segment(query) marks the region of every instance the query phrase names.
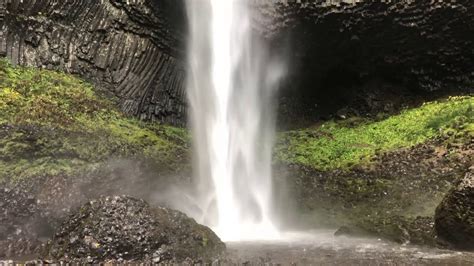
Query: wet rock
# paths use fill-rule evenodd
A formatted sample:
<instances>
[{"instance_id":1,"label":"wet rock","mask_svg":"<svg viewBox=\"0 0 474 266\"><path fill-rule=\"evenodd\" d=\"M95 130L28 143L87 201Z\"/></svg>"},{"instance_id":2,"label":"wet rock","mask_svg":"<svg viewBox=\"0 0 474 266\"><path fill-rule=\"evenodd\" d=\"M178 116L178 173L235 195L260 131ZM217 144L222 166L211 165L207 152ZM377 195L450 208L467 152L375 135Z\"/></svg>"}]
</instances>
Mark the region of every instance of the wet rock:
<instances>
[{"instance_id":1,"label":"wet rock","mask_svg":"<svg viewBox=\"0 0 474 266\"><path fill-rule=\"evenodd\" d=\"M472 250L474 250L474 170L471 166L471 171L466 174L446 196L437 208L435 216L435 227L438 237L442 240L447 242L457 248Z\"/></svg>"},{"instance_id":2,"label":"wet rock","mask_svg":"<svg viewBox=\"0 0 474 266\"><path fill-rule=\"evenodd\" d=\"M397 216L383 217L379 217L371 221L366 224L368 230L384 238L403 244L418 244L434 246L436 243L435 237L433 233L433 227L434 225L432 217L420 217L413 218L396 215Z\"/></svg>"},{"instance_id":3,"label":"wet rock","mask_svg":"<svg viewBox=\"0 0 474 266\"><path fill-rule=\"evenodd\" d=\"M369 234L368 233L362 230L352 226L341 226L334 234L334 236L350 236L354 237L361 236Z\"/></svg>"},{"instance_id":4,"label":"wet rock","mask_svg":"<svg viewBox=\"0 0 474 266\"><path fill-rule=\"evenodd\" d=\"M45 220L38 211L39 207L34 197L24 188L19 186L15 187L0 187L0 200L1 204L0 211L0 257L10 257L35 253L38 249L41 243L39 240L42 232L38 229Z\"/></svg>"},{"instance_id":5,"label":"wet rock","mask_svg":"<svg viewBox=\"0 0 474 266\"><path fill-rule=\"evenodd\" d=\"M224 251L225 246L215 234L208 228L198 224L181 212L161 207L151 207L145 201L126 196L114 196L112 197L104 197L88 202L71 215L61 226L43 252L45 256L56 260L95 263L107 261L123 262L128 261L146 261L156 263L173 262L181 262L188 258L192 260L209 259Z\"/></svg>"},{"instance_id":6,"label":"wet rock","mask_svg":"<svg viewBox=\"0 0 474 266\"><path fill-rule=\"evenodd\" d=\"M275 172L277 177L282 174L286 176L287 186L293 190L296 208L305 211L305 217L294 222L310 227L315 225L331 227L335 225L345 225L335 235L351 235L354 229L361 229L365 235L372 235L402 243L408 243L434 246L438 244L434 230L434 216L436 208L455 182L473 163L473 146L468 138L458 138L441 137L434 140L408 148L386 152L380 151L372 159L371 163L363 166L354 166L344 170L337 169L326 171L317 170L310 167L296 164L278 168ZM453 148L448 148L446 143L454 143ZM447 148L450 156L444 156Z\"/></svg>"},{"instance_id":7,"label":"wet rock","mask_svg":"<svg viewBox=\"0 0 474 266\"><path fill-rule=\"evenodd\" d=\"M341 226L334 234L335 236L350 235L352 231L348 226Z\"/></svg>"}]
</instances>

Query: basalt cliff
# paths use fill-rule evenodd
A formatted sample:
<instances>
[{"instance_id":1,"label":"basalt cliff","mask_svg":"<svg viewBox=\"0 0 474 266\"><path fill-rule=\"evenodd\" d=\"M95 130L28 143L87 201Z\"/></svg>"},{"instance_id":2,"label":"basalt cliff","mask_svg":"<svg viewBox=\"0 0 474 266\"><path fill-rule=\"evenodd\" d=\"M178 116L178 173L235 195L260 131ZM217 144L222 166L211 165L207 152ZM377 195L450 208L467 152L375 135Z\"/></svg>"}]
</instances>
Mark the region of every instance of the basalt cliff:
<instances>
[{"instance_id":1,"label":"basalt cliff","mask_svg":"<svg viewBox=\"0 0 474 266\"><path fill-rule=\"evenodd\" d=\"M288 62L288 76L282 85L279 106L280 120L284 122L319 119L348 113L361 115L395 111L406 105L417 104L412 96L430 99L449 93L472 93L472 83L474 79L474 26L474 2L468 1L255 1L255 31L272 43L272 47L283 54ZM67 71L87 79L117 98L123 112L143 119L181 125L186 122L185 70L186 13L184 1L118 0L89 1L19 0L4 0L0 5L0 55L8 57L13 63Z\"/></svg>"}]
</instances>

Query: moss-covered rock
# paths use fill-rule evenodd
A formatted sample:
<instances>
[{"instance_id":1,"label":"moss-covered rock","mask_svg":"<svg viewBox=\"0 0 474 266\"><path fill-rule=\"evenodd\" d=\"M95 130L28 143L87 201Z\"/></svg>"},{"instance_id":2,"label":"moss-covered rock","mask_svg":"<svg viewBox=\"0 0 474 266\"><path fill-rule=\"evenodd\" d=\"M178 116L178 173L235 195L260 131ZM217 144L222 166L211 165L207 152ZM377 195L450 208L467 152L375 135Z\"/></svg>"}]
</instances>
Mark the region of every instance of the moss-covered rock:
<instances>
[{"instance_id":1,"label":"moss-covered rock","mask_svg":"<svg viewBox=\"0 0 474 266\"><path fill-rule=\"evenodd\" d=\"M120 113L111 97L105 97L88 83L70 75L53 71L30 68L14 67L4 60L0 60L0 180L17 180L46 175L71 175L85 170L111 158L138 158L158 162L171 169L185 165L188 142L188 136L185 130L156 124L146 123L127 117Z\"/></svg>"},{"instance_id":2,"label":"moss-covered rock","mask_svg":"<svg viewBox=\"0 0 474 266\"><path fill-rule=\"evenodd\" d=\"M474 250L474 168L470 172L469 171L446 196L437 208L435 216L435 226L436 232L439 238L458 248Z\"/></svg>"},{"instance_id":3,"label":"moss-covered rock","mask_svg":"<svg viewBox=\"0 0 474 266\"><path fill-rule=\"evenodd\" d=\"M98 89L88 83L69 74L47 70L13 66L5 60L0 59L0 189L19 192L12 196L8 193L0 193L1 198L13 197L2 206L9 212L0 212L0 220L6 234L0 246L0 254L7 254L11 257L24 255L25 252L36 250L41 243L39 239L50 237L51 230L56 228L70 210L87 201L100 195L128 194L149 200L159 191L164 189L169 178L176 182L189 178L190 165L188 158L189 137L186 130L155 123L147 123L124 115L118 110L113 96L104 94ZM20 204L25 196L35 205L32 213ZM25 242L28 248L19 248L18 243ZM49 231L43 235L45 227L46 223ZM22 234L14 233L21 230Z\"/></svg>"},{"instance_id":4,"label":"moss-covered rock","mask_svg":"<svg viewBox=\"0 0 474 266\"><path fill-rule=\"evenodd\" d=\"M311 128L282 133L276 148L276 158L280 161L302 165L321 170L344 169L370 162L376 155L384 152L417 145L442 135L449 135L458 138L474 137L474 97L466 96L464 97L454 97L436 102L430 102L416 108L403 111L399 114L380 121L357 118L351 118L341 121L330 121Z\"/></svg>"},{"instance_id":5,"label":"moss-covered rock","mask_svg":"<svg viewBox=\"0 0 474 266\"><path fill-rule=\"evenodd\" d=\"M277 147L277 159L289 173L287 181L291 189L306 226L312 227L345 225L352 232L369 234L390 239L402 243L410 243L436 245L436 240L433 228L435 209L461 174L474 163L474 118L473 111L474 97L454 97L436 102L429 103L383 120L373 121L351 118L346 120L334 121L312 128L284 133Z\"/></svg>"}]
</instances>

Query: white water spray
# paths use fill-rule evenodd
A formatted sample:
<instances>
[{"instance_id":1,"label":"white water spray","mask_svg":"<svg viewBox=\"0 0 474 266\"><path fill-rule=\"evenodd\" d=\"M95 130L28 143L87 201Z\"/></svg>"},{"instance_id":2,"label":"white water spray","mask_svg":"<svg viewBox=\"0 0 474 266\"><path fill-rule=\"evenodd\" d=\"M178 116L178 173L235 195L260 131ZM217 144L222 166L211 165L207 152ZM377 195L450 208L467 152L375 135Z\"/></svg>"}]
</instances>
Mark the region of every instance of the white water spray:
<instances>
[{"instance_id":1,"label":"white water spray","mask_svg":"<svg viewBox=\"0 0 474 266\"><path fill-rule=\"evenodd\" d=\"M187 5L189 21L189 61L188 94L191 111L190 115L195 149L195 174L198 181L197 189L201 214L197 219L213 228L222 239L227 241L278 238L279 234L274 224L272 213L272 191L271 158L274 130L274 108L272 99L275 94L275 87L282 73L282 67L275 60L271 60L268 47L252 34L249 4L247 0L188 0Z\"/></svg>"}]
</instances>

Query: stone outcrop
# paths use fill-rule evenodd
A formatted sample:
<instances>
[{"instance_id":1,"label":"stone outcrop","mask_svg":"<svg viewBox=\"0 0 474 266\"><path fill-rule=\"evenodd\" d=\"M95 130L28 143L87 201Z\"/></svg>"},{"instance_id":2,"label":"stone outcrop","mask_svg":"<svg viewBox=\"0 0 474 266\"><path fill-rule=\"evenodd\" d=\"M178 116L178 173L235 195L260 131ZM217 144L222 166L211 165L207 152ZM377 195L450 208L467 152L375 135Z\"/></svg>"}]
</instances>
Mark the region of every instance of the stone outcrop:
<instances>
[{"instance_id":1,"label":"stone outcrop","mask_svg":"<svg viewBox=\"0 0 474 266\"><path fill-rule=\"evenodd\" d=\"M338 112L361 114L396 111L407 105L413 105L413 96L421 96L421 100L432 99L447 93L472 93L474 78L474 45L472 37L474 33L474 2L468 0L446 1L367 1L359 0L281 1L256 1L255 29L273 43L273 48L287 56L289 73L281 94L280 116L289 121L300 119L311 120L331 116ZM0 55L7 56L15 63L64 70L91 80L116 96L125 112L143 119L184 125L186 112L185 81L185 56L186 14L183 0L104 0L100 1L4 0L0 5Z\"/></svg>"},{"instance_id":2,"label":"stone outcrop","mask_svg":"<svg viewBox=\"0 0 474 266\"><path fill-rule=\"evenodd\" d=\"M317 170L311 167L298 164L285 165L274 169L276 182L280 182L290 189L295 205L285 210L298 210L304 214L303 219L296 213L289 218L289 224L298 224L311 228L315 225L330 227L343 223L344 227L336 235L352 235L369 234L403 243L426 245L437 245L435 228L439 236L445 236L461 244L472 243L473 199L472 188L459 191L459 187L443 200L454 184L474 163L474 143L467 133L465 138L459 135L452 140L444 137L408 148L376 153L369 164L364 163L345 169L336 169L327 171ZM277 204L284 207L285 199Z\"/></svg>"},{"instance_id":3,"label":"stone outcrop","mask_svg":"<svg viewBox=\"0 0 474 266\"><path fill-rule=\"evenodd\" d=\"M184 72L183 63L179 58L183 51L181 40L184 30L172 30L181 26L178 22L173 22L173 17L182 17L173 1L109 0L101 1L8 0L0 2L0 56L6 56L15 64L26 65L61 70L79 75L89 80L117 97L124 112L137 116L142 119L161 121L178 125L184 121L185 100L184 89Z\"/></svg>"},{"instance_id":4,"label":"stone outcrop","mask_svg":"<svg viewBox=\"0 0 474 266\"><path fill-rule=\"evenodd\" d=\"M305 120L313 121L321 116L325 117L332 115L345 106L354 107L356 115L372 113L396 111L405 105L411 107L414 97L421 97L420 101L433 99L445 94L474 93L474 48L474 2L468 0L446 1L365 1L361 0L327 1L296 1L287 0L288 4L266 5L261 6L263 17L258 19L260 31L271 39L275 45L289 44L288 57L290 62L288 84L284 84L282 115L291 121L306 116Z\"/></svg>"},{"instance_id":5,"label":"stone outcrop","mask_svg":"<svg viewBox=\"0 0 474 266\"><path fill-rule=\"evenodd\" d=\"M45 248L45 256L60 261L91 263L139 261L158 263L181 262L187 259L195 260L202 259L210 259L221 254L225 249L225 244L208 228L198 224L181 212L161 207L152 207L142 200L124 196L115 196L111 197L102 197L85 204L70 216L62 225L56 233L52 240Z\"/></svg>"},{"instance_id":6,"label":"stone outcrop","mask_svg":"<svg viewBox=\"0 0 474 266\"><path fill-rule=\"evenodd\" d=\"M474 169L472 169L446 196L437 208L435 216L435 226L436 232L439 238L458 248L474 250Z\"/></svg>"}]
</instances>

